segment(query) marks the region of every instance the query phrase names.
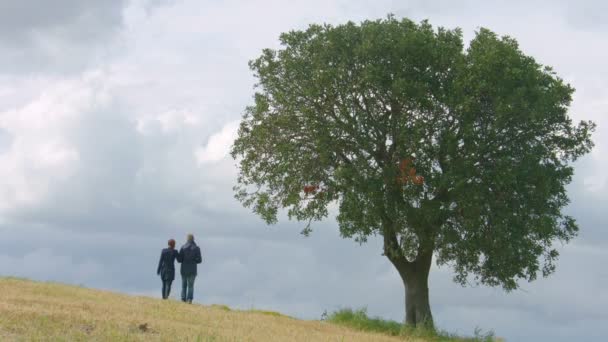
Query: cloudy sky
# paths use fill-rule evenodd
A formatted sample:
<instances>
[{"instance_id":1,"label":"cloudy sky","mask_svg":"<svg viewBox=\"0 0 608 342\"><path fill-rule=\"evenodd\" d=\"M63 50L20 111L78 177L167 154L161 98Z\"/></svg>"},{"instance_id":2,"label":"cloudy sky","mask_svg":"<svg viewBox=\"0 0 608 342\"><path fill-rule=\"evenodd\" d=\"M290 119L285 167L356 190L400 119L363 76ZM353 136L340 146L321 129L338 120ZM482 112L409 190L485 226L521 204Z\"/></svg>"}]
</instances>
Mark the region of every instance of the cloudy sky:
<instances>
[{"instance_id":1,"label":"cloudy sky","mask_svg":"<svg viewBox=\"0 0 608 342\"><path fill-rule=\"evenodd\" d=\"M160 297L160 282L154 273L159 253L171 236L182 242L186 232L193 232L203 249L204 259L196 285L195 299L205 304L222 303L235 307L277 310L304 319L319 319L323 311L346 307L367 307L370 314L397 320L403 319L403 288L399 276L382 254L379 240L363 245L339 238L334 219L316 225L310 238L299 235L302 225L284 220L270 228L233 199L231 190L237 170L227 154L243 109L251 100L254 81L246 63L266 47L276 47L279 33L313 23L339 23L381 18L389 13L452 28L461 26L468 41L479 26L516 37L524 51L553 68L577 89L571 113L575 119L592 119L598 124L594 152L576 163L576 174L569 190L572 203L566 210L580 222L581 236L563 249L557 272L550 278L522 284L522 290L507 294L498 289L482 287L463 288L451 281L450 269L434 267L430 281L432 309L438 326L451 332L471 335L477 326L513 341L545 341L598 340L608 335L608 248L608 222L604 215L608 205L608 123L605 116L608 109L608 4L603 1L509 1L307 0L303 1L241 0L0 0L0 274L47 280Z\"/></svg>"}]
</instances>

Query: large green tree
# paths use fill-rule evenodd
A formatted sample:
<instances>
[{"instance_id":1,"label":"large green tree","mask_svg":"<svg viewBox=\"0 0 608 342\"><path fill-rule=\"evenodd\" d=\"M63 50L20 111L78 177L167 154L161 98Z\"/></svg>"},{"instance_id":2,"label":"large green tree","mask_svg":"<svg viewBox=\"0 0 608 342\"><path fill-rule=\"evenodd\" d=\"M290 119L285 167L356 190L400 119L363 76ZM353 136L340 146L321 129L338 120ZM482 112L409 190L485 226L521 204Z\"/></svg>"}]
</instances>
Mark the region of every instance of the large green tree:
<instances>
[{"instance_id":1,"label":"large green tree","mask_svg":"<svg viewBox=\"0 0 608 342\"><path fill-rule=\"evenodd\" d=\"M515 290L519 280L533 281L538 275L547 276L553 272L558 254L553 244L568 241L579 231L574 219L560 212L569 201L565 189L573 174L572 161L591 150L592 121L573 124L567 113L574 89L548 68L521 52L516 41L481 28L465 50L460 29L433 28L427 21L419 23L390 16L382 20L340 25L312 25L304 31L293 31L280 35L281 49L267 49L249 64L258 81L253 104L246 109L232 153L241 166L235 196L269 223L276 223L279 210L285 207L290 218L308 222L303 233L310 232L310 223L328 217L330 204L337 204L340 235L364 242L371 234L383 237L385 255L399 272L405 287L405 324L433 326L429 302L428 277L434 255L437 264L453 266L456 281L464 285L470 281Z\"/></svg>"}]
</instances>

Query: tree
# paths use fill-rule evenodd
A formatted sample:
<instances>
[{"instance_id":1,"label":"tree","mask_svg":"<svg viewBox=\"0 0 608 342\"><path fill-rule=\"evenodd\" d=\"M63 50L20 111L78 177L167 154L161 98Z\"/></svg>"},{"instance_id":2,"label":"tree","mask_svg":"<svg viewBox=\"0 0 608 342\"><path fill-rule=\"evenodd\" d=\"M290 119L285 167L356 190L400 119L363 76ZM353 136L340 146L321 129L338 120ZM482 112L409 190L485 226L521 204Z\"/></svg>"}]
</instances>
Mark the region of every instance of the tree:
<instances>
[{"instance_id":1,"label":"tree","mask_svg":"<svg viewBox=\"0 0 608 342\"><path fill-rule=\"evenodd\" d=\"M573 174L572 162L592 149L593 122L573 124L567 113L574 89L551 71L520 51L516 41L481 28L465 50L460 29L433 28L426 20L419 24L390 16L385 19L336 26L314 25L303 31L293 31L280 35L281 49L267 49L249 64L258 81L253 104L246 109L231 153L240 165L235 197L269 223L276 223L279 209L287 209L288 218L308 222L303 232L308 235L311 223L329 216L328 205L338 204L337 219L341 235L363 243L371 235L380 235L384 241L383 252L400 274L405 287L405 324L433 327L427 280L434 255L438 265L451 265L455 273L454 280L464 286L468 281L515 290L519 280L531 280L553 273L558 255L554 243L570 241L579 231L574 219L560 212L569 201L565 189Z\"/></svg>"}]
</instances>

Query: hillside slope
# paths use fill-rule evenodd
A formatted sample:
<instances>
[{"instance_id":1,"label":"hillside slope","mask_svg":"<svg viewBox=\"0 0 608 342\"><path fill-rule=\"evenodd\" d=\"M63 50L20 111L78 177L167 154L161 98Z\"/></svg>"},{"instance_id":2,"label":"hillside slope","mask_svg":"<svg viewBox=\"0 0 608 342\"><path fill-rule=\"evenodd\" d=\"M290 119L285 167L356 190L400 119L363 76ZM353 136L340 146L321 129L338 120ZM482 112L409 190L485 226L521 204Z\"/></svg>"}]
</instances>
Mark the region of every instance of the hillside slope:
<instances>
[{"instance_id":1,"label":"hillside slope","mask_svg":"<svg viewBox=\"0 0 608 342\"><path fill-rule=\"evenodd\" d=\"M10 278L0 278L0 341L20 340L117 341L388 341L424 341L420 339L389 336L358 331L324 322L299 320L273 313L257 311L235 311L222 306L187 305L174 300L164 301L152 298L132 296L53 283L46 283Z\"/></svg>"}]
</instances>

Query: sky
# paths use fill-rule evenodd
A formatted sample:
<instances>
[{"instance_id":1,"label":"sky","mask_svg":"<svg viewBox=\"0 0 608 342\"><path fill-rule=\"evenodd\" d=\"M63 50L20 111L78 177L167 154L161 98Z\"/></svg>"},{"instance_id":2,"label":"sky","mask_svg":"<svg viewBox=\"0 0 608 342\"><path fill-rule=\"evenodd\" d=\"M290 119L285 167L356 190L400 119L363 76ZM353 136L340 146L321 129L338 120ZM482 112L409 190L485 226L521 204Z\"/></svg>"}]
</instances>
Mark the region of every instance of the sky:
<instances>
[{"instance_id":1,"label":"sky","mask_svg":"<svg viewBox=\"0 0 608 342\"><path fill-rule=\"evenodd\" d=\"M572 203L564 210L577 219L581 230L577 239L561 248L557 271L549 278L521 284L521 290L510 293L482 286L463 287L453 282L450 268L433 266L430 277L431 305L437 326L450 332L471 335L476 328L491 330L508 341L593 341L608 336L608 221L603 214L608 207L608 124L606 117L608 102L608 3L601 1L509 1L273 0L56 0L52 2L29 0L0 0L0 276L17 276L158 297L161 283L155 273L159 254L169 238L175 238L180 245L191 231L204 252L195 287L195 301L205 304L219 303L242 309L256 308L279 311L303 319L319 319L323 313L346 307L367 308L369 314L400 321L404 314L404 289L399 276L381 252L381 242L375 238L363 245L340 237L333 217L314 225L310 238L299 234L304 224L283 219L270 227L232 198L237 169L228 152L245 106L251 104L255 80L246 63L267 48L278 48L278 34L314 23L338 24L386 17L388 13L449 28L461 27L467 42L481 26L517 38L523 51L554 70L577 89L570 113L574 120L593 120L598 126L593 136L596 145L592 152L575 163L575 175L568 189ZM179 276L171 297L178 298Z\"/></svg>"}]
</instances>

